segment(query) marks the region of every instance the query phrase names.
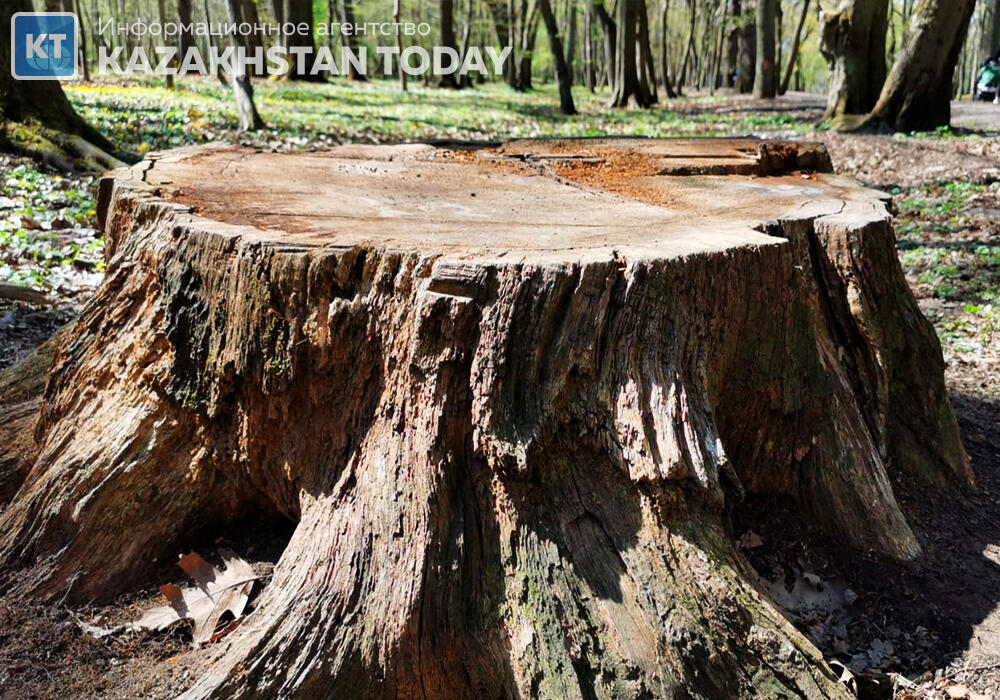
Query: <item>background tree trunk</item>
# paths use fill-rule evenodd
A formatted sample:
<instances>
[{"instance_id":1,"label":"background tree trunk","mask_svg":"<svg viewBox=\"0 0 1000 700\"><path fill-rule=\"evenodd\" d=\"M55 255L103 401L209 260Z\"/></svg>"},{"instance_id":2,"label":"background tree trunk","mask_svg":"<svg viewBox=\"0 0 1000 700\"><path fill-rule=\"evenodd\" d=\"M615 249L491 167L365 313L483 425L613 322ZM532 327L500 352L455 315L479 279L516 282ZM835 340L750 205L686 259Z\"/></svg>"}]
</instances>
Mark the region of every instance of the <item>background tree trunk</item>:
<instances>
[{"instance_id":1,"label":"background tree trunk","mask_svg":"<svg viewBox=\"0 0 1000 700\"><path fill-rule=\"evenodd\" d=\"M182 58L187 54L187 51L195 45L193 34L190 28L193 18L193 13L192 0L177 0L176 6L177 8L178 20L182 26L187 28L179 32L179 51Z\"/></svg>"},{"instance_id":2,"label":"background tree trunk","mask_svg":"<svg viewBox=\"0 0 1000 700\"><path fill-rule=\"evenodd\" d=\"M744 20L740 28L739 39L739 70L736 82L736 87L741 94L747 94L752 92L755 84L757 47L756 24L752 16L744 15Z\"/></svg>"},{"instance_id":3,"label":"background tree trunk","mask_svg":"<svg viewBox=\"0 0 1000 700\"><path fill-rule=\"evenodd\" d=\"M265 124L258 112L253 99L253 89L250 76L242 62L233 60L233 73L231 77L233 91L241 131L254 131L264 128ZM238 5L242 0L226 0L227 11L229 22L235 24L240 22L240 9ZM236 47L241 43L235 34L230 36L231 46Z\"/></svg>"},{"instance_id":4,"label":"background tree trunk","mask_svg":"<svg viewBox=\"0 0 1000 700\"><path fill-rule=\"evenodd\" d=\"M978 57L980 61L991 55L996 55L1000 49L1000 0L987 0L984 7L983 30L980 41L980 56Z\"/></svg>"},{"instance_id":5,"label":"background tree trunk","mask_svg":"<svg viewBox=\"0 0 1000 700\"><path fill-rule=\"evenodd\" d=\"M638 43L639 15L642 5L640 0L618 0L618 13L616 23L617 28L614 87L610 104L616 107L648 107L652 103L640 79L640 67L641 53Z\"/></svg>"},{"instance_id":6,"label":"background tree trunk","mask_svg":"<svg viewBox=\"0 0 1000 700\"><path fill-rule=\"evenodd\" d=\"M355 23L355 18L353 10L353 0L339 0L340 20L342 24L353 26ZM340 34L341 44L357 54L358 46L357 42L353 33L349 34ZM364 74L354 69L353 65L347 65L348 73L348 77L357 82L367 82L367 76Z\"/></svg>"},{"instance_id":7,"label":"background tree trunk","mask_svg":"<svg viewBox=\"0 0 1000 700\"><path fill-rule=\"evenodd\" d=\"M440 16L440 36L441 46L449 48L457 52L458 48L454 26L454 0L439 0ZM439 76L439 87L459 88L461 86L454 73Z\"/></svg>"},{"instance_id":8,"label":"background tree trunk","mask_svg":"<svg viewBox=\"0 0 1000 700\"><path fill-rule=\"evenodd\" d=\"M799 169L830 170L822 147L777 142L588 140L583 161L577 141L517 142L470 160L424 146L346 147L324 155L193 149L168 154L102 181L99 210L107 241L108 277L60 347L37 420L32 464L16 469L23 484L0 516L0 585L70 602L107 599L145 582L169 559L225 525L282 516L297 526L253 612L224 644L211 647L212 662L186 698L355 697L525 697L853 697L762 591L724 523L743 491L794 497L815 520L859 547L907 560L920 550L893 496L889 470L968 483L970 475L945 390L940 347L907 287L894 247L886 196L818 172L801 195ZM706 198L698 172L713 172L712 198ZM474 206L476 228L450 214ZM538 208L510 210L510 200L530 197ZM331 236L329 221L355 218ZM0 440L0 466L13 445Z\"/></svg>"},{"instance_id":9,"label":"background tree trunk","mask_svg":"<svg viewBox=\"0 0 1000 700\"><path fill-rule=\"evenodd\" d=\"M753 92L755 98L775 98L777 89L777 75L778 69L775 56L775 19L778 0L757 0L756 19L756 65Z\"/></svg>"},{"instance_id":10,"label":"background tree trunk","mask_svg":"<svg viewBox=\"0 0 1000 700\"><path fill-rule=\"evenodd\" d=\"M577 114L571 91L572 79L571 71L564 57L563 46L559 35L557 22L549 0L538 0L539 9L546 27L549 40L550 51L555 65L555 70L558 87L561 113L568 115Z\"/></svg>"},{"instance_id":11,"label":"background tree trunk","mask_svg":"<svg viewBox=\"0 0 1000 700\"><path fill-rule=\"evenodd\" d=\"M975 4L973 0L921 0L913 13L908 32L876 105L872 111L871 120L882 123L897 131L930 130L950 123L950 105L954 72Z\"/></svg>"},{"instance_id":12,"label":"background tree trunk","mask_svg":"<svg viewBox=\"0 0 1000 700\"><path fill-rule=\"evenodd\" d=\"M820 49L830 65L830 80L825 118L841 119L846 115L868 114L875 105L886 79L886 35L888 23L889 0L852 0L840 6L837 12L823 16Z\"/></svg>"},{"instance_id":13,"label":"background tree trunk","mask_svg":"<svg viewBox=\"0 0 1000 700\"><path fill-rule=\"evenodd\" d=\"M736 87L736 77L739 70L740 36L742 21L742 12L740 0L729 0L728 14L730 18L730 25L726 30L725 67L725 85L730 88Z\"/></svg>"},{"instance_id":14,"label":"background tree trunk","mask_svg":"<svg viewBox=\"0 0 1000 700\"><path fill-rule=\"evenodd\" d=\"M10 29L13 15L18 12L33 12L30 0L3 0L0 4L0 81L0 147L37 158L53 166L66 170L77 168L88 170L102 170L121 166L122 162L110 155L115 149L111 143L77 114L67 99L58 81L21 81L13 79L10 73L11 60Z\"/></svg>"},{"instance_id":15,"label":"background tree trunk","mask_svg":"<svg viewBox=\"0 0 1000 700\"><path fill-rule=\"evenodd\" d=\"M807 18L810 5L810 0L802 0L802 9L795 33L784 78L781 84L779 92L783 94L788 91L792 76L798 59L803 30ZM883 50L881 55L884 55L884 31L883 34Z\"/></svg>"},{"instance_id":16,"label":"background tree trunk","mask_svg":"<svg viewBox=\"0 0 1000 700\"><path fill-rule=\"evenodd\" d=\"M309 50L304 71L299 71L295 57L289 56L289 71L284 77L288 79L321 82L326 79L320 75L313 75L309 69L315 52L315 46L313 38L314 21L313 14L312 0L275 0L282 3L282 17L284 23L291 23L297 27L304 24L308 26L308 32L300 33L284 34L282 38L286 49L304 48ZM343 0L345 6L351 0Z\"/></svg>"}]
</instances>

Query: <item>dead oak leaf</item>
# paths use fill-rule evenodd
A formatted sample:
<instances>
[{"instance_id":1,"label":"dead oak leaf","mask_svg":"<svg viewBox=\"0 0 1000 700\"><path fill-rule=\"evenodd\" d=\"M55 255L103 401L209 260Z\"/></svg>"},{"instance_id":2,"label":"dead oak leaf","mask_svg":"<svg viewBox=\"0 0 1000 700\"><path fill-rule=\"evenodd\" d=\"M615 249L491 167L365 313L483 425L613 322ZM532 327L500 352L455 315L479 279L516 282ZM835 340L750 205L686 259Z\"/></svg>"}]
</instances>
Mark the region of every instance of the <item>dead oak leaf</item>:
<instances>
[{"instance_id":1,"label":"dead oak leaf","mask_svg":"<svg viewBox=\"0 0 1000 700\"><path fill-rule=\"evenodd\" d=\"M242 616L256 577L249 563L228 550L219 550L226 569L220 570L196 553L191 553L180 558L178 565L197 583L196 587L180 587L170 583L159 587L171 605L150 609L132 625L133 629L162 630L183 619L190 619L194 624L192 642L196 647L211 641L236 628L234 624L229 625L221 634L215 636L215 630L222 616L229 611L236 621Z\"/></svg>"}]
</instances>

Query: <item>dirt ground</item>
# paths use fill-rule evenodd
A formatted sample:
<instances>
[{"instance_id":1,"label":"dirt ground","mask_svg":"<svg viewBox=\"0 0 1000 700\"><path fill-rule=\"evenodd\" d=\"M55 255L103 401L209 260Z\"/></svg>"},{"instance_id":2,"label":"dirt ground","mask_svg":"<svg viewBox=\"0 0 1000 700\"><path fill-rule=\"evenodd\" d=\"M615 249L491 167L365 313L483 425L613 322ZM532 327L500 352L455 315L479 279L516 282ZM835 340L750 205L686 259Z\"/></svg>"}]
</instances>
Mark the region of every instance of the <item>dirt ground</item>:
<instances>
[{"instance_id":1,"label":"dirt ground","mask_svg":"<svg viewBox=\"0 0 1000 700\"><path fill-rule=\"evenodd\" d=\"M1000 280L1000 220L1000 139L980 131L1000 128L1000 106L963 104L958 111L961 129L925 138L816 132L812 137L826 143L838 171L894 193L899 216L896 226L904 268L921 305L938 328L948 366L946 376L977 481L977 490L967 493L948 486L932 487L897 478L896 492L924 550L923 560L902 566L849 548L822 532L804 527L804 519L790 503L750 498L733 516L733 531L761 578L761 585L785 606L791 619L829 656L851 671L864 697L944 698L958 686L1000 699L1000 332L993 309L1000 304L992 295ZM85 625L114 629L134 620L145 609L163 602L154 586L108 604L72 608L28 602L12 591L0 598L0 698L98 697L109 698L167 698L187 688L205 668L204 654L189 648L189 632L183 624L160 634L121 632L96 639L83 630ZM0 368L9 365L73 316L71 311L8 304L0 309ZM249 560L264 580L291 532L287 524L264 523L237 536L223 533L198 548L210 560L224 546ZM766 108L786 110L807 122L823 109L814 97L793 95ZM752 111L762 106L741 98L711 108ZM181 571L166 566L161 582L184 583Z\"/></svg>"}]
</instances>

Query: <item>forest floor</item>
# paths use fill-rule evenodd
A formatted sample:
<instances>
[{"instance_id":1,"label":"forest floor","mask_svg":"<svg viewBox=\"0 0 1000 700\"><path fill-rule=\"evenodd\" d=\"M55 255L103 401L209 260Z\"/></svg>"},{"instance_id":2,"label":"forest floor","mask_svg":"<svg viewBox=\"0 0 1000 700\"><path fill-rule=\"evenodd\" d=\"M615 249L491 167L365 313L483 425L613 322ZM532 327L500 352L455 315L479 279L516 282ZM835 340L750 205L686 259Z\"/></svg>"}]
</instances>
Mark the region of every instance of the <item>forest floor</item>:
<instances>
[{"instance_id":1,"label":"forest floor","mask_svg":"<svg viewBox=\"0 0 1000 700\"><path fill-rule=\"evenodd\" d=\"M900 260L921 307L937 328L947 363L946 376L979 487L974 494L904 482L895 486L926 555L917 565L901 566L848 549L821 532L803 530L801 516L787 503L751 500L734 515L734 531L762 580L800 628L829 656L852 669L874 697L904 697L939 698L959 684L1000 699L1000 106L955 104L956 127L915 135L845 135L814 128L824 109L822 97L794 94L769 103L729 94L676 99L649 111L605 111L602 96L576 92L580 116L560 116L552 86L520 94L492 85L462 92L417 88L402 96L393 84L301 86L260 82L256 93L269 130L252 135L237 134L229 91L212 80L186 82L173 93L155 85L75 85L67 91L76 108L131 154L222 139L277 150L321 149L345 141L384 142L426 139L498 140L512 137L625 135L672 136L749 135L820 140L828 146L837 171L894 194ZM155 635L117 634L95 639L82 626L115 627L126 623L161 598L153 586L108 604L71 609L0 597L0 697L172 697L204 669L203 655L188 648L183 627ZM0 369L11 365L75 315L102 277L101 241L94 217L94 176L43 173L36 164L0 154L0 281L47 290L53 303L44 307L0 302ZM264 577L290 533L283 526L267 524L248 534L221 533L199 551L210 559L221 544L246 557ZM182 583L179 570L164 569L161 582Z\"/></svg>"}]
</instances>

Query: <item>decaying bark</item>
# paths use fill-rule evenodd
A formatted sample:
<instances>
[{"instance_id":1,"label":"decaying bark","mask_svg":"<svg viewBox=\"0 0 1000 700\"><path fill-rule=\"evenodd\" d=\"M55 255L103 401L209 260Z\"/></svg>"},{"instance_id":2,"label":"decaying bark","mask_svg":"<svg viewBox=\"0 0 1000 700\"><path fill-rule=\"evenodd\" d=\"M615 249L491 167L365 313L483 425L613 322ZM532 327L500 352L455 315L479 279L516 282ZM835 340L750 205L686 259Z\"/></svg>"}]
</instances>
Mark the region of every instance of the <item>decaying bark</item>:
<instances>
[{"instance_id":1,"label":"decaying bark","mask_svg":"<svg viewBox=\"0 0 1000 700\"><path fill-rule=\"evenodd\" d=\"M803 178L797 170L830 170L822 147L744 141L519 141L488 152L448 152L427 146L345 147L328 154L273 154L231 149L175 151L104 180L100 204L108 243L108 278L62 345L47 383L30 475L0 519L0 572L32 566L37 595L78 600L109 596L146 581L158 558L172 557L197 535L251 512L279 513L299 524L252 616L213 650L217 658L187 697L847 697L820 656L756 587L753 573L734 547L723 516L744 491L790 494L821 523L860 546L906 560L920 552L889 486L892 470L967 483L971 477L943 385L940 348L904 282L884 196L827 173ZM284 173L265 194L257 184L276 170Z\"/></svg>"}]
</instances>

